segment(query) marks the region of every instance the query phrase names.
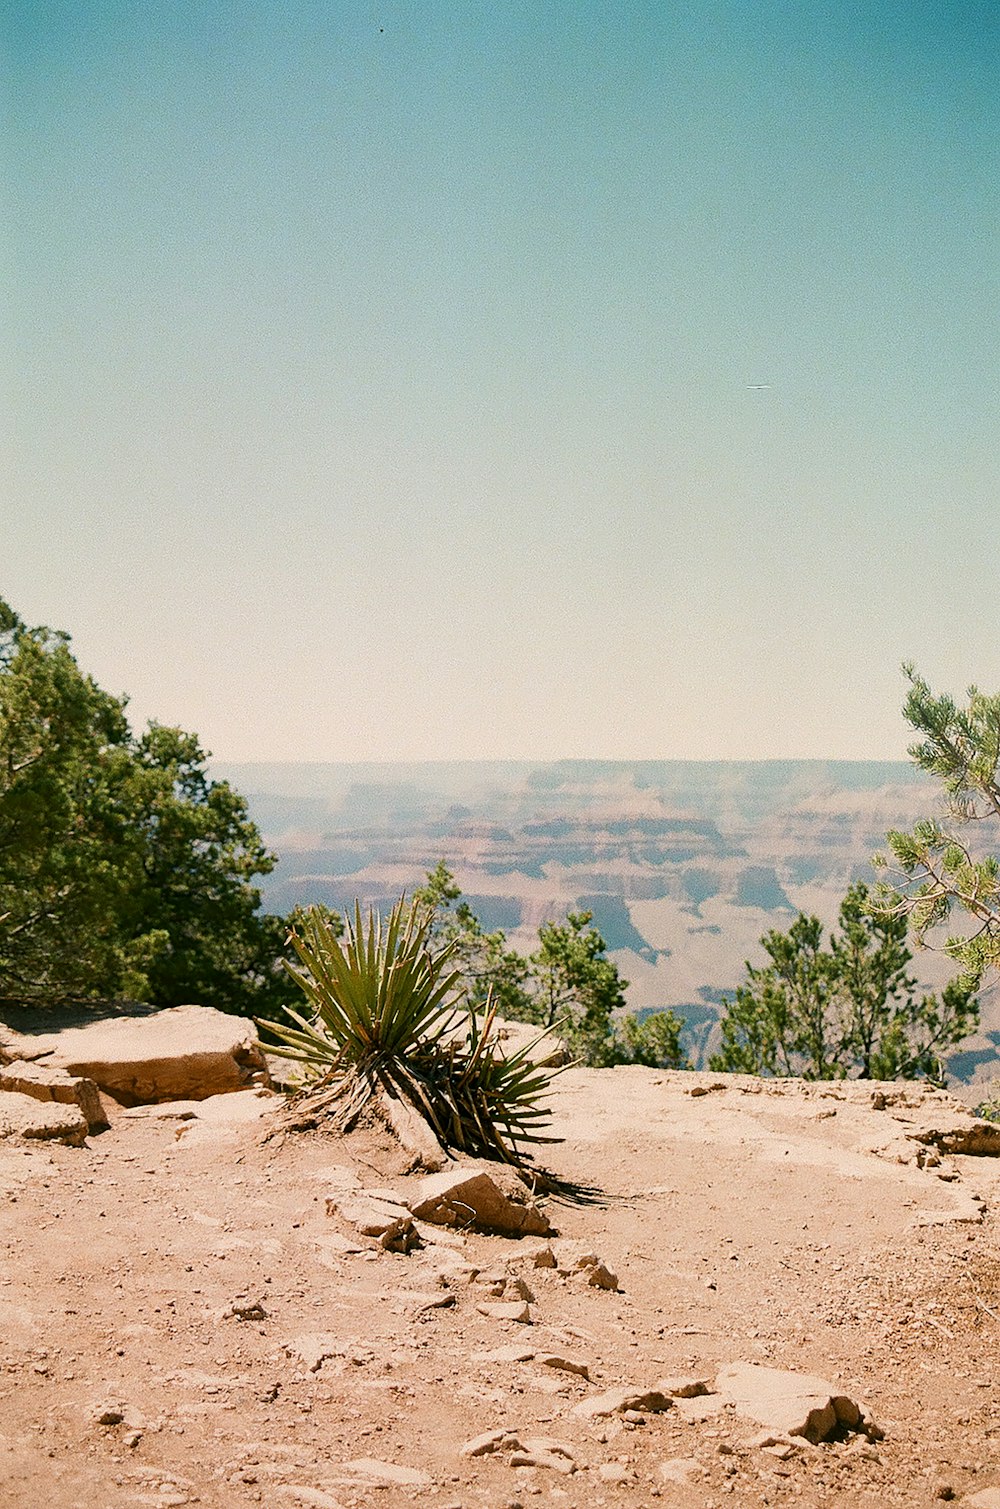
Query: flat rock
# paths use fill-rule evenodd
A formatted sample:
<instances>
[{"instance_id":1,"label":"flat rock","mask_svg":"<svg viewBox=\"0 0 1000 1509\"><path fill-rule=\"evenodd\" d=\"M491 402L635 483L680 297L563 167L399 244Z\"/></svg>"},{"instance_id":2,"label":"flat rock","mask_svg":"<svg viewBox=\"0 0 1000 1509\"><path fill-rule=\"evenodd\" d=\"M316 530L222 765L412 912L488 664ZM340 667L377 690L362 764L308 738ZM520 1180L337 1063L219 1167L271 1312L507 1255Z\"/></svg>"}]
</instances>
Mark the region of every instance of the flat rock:
<instances>
[{"instance_id":1,"label":"flat rock","mask_svg":"<svg viewBox=\"0 0 1000 1509\"><path fill-rule=\"evenodd\" d=\"M531 1324L531 1312L527 1301L519 1300L517 1301L506 1301L484 1302L477 1304L476 1308L478 1313L490 1319L499 1321L526 1324Z\"/></svg>"},{"instance_id":2,"label":"flat rock","mask_svg":"<svg viewBox=\"0 0 1000 1509\"><path fill-rule=\"evenodd\" d=\"M465 1442L460 1449L460 1455L469 1458L475 1458L504 1451L520 1450L522 1444L516 1432L505 1427L482 1433Z\"/></svg>"},{"instance_id":3,"label":"flat rock","mask_svg":"<svg viewBox=\"0 0 1000 1509\"><path fill-rule=\"evenodd\" d=\"M655 1413L664 1411L672 1407L674 1400L657 1389L640 1389L633 1387L618 1387L585 1400L575 1406L572 1412L575 1416L585 1419L601 1419L630 1410Z\"/></svg>"},{"instance_id":4,"label":"flat rock","mask_svg":"<svg viewBox=\"0 0 1000 1509\"><path fill-rule=\"evenodd\" d=\"M0 1091L0 1140L12 1137L20 1137L33 1140L53 1140L80 1147L89 1133L89 1124L79 1105L40 1101L32 1097L10 1091Z\"/></svg>"},{"instance_id":5,"label":"flat rock","mask_svg":"<svg viewBox=\"0 0 1000 1509\"><path fill-rule=\"evenodd\" d=\"M533 1202L529 1189L512 1169L469 1164L423 1178L416 1194L408 1203L413 1216L431 1223L463 1229L473 1227L485 1231L512 1236L549 1234L550 1227L547 1217Z\"/></svg>"},{"instance_id":6,"label":"flat rock","mask_svg":"<svg viewBox=\"0 0 1000 1509\"><path fill-rule=\"evenodd\" d=\"M659 1465L659 1473L661 1480L670 1484L683 1486L688 1485L702 1476L703 1469L697 1459L690 1457L686 1458L678 1458L662 1461Z\"/></svg>"},{"instance_id":7,"label":"flat rock","mask_svg":"<svg viewBox=\"0 0 1000 1509\"><path fill-rule=\"evenodd\" d=\"M78 1105L85 1117L91 1131L103 1130L108 1124L101 1102L98 1088L92 1079L70 1074L64 1070L48 1064L24 1060L17 1060L0 1067L0 1090L23 1094L39 1101Z\"/></svg>"},{"instance_id":8,"label":"flat rock","mask_svg":"<svg viewBox=\"0 0 1000 1509\"><path fill-rule=\"evenodd\" d=\"M141 1016L113 1016L59 1032L20 1037L19 1046L29 1043L31 1059L92 1080L100 1089L124 1106L188 1099L203 1100L213 1095L245 1089L251 1082L266 1082L267 1069L254 1026L248 1020L198 1005L184 1005Z\"/></svg>"},{"instance_id":9,"label":"flat rock","mask_svg":"<svg viewBox=\"0 0 1000 1509\"><path fill-rule=\"evenodd\" d=\"M864 1418L862 1408L833 1385L819 1377L747 1363L735 1363L723 1369L716 1378L716 1392L740 1414L755 1421L767 1430L786 1436L800 1437L814 1444L827 1439L840 1428L860 1429Z\"/></svg>"},{"instance_id":10,"label":"flat rock","mask_svg":"<svg viewBox=\"0 0 1000 1509\"><path fill-rule=\"evenodd\" d=\"M370 1483L407 1487L425 1487L430 1485L431 1481L430 1475L421 1470L369 1458L353 1459L341 1465L345 1471Z\"/></svg>"},{"instance_id":11,"label":"flat rock","mask_svg":"<svg viewBox=\"0 0 1000 1509\"><path fill-rule=\"evenodd\" d=\"M537 1365L573 1374L589 1381L589 1364L584 1360L561 1353L553 1352L538 1352L534 1359Z\"/></svg>"},{"instance_id":12,"label":"flat rock","mask_svg":"<svg viewBox=\"0 0 1000 1509\"><path fill-rule=\"evenodd\" d=\"M574 1449L566 1442L559 1439L547 1437L534 1437L525 1439L513 1452L510 1459L510 1467L527 1467L551 1470L567 1476L577 1471Z\"/></svg>"},{"instance_id":13,"label":"flat rock","mask_svg":"<svg viewBox=\"0 0 1000 1509\"><path fill-rule=\"evenodd\" d=\"M962 1499L960 1503L968 1509L1000 1509L1000 1486L990 1486Z\"/></svg>"}]
</instances>

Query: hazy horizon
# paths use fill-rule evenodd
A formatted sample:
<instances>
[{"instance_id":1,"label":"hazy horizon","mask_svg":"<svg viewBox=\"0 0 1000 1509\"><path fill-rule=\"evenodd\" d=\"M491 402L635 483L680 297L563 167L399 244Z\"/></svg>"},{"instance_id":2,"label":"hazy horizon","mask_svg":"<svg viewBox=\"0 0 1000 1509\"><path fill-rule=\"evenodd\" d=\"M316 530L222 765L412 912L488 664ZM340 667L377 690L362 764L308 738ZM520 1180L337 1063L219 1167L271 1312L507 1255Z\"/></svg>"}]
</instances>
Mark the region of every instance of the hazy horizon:
<instances>
[{"instance_id":1,"label":"hazy horizon","mask_svg":"<svg viewBox=\"0 0 1000 1509\"><path fill-rule=\"evenodd\" d=\"M218 760L905 758L902 662L912 660L937 690L1000 687L1000 644L995 629L1000 178L1000 12L977 1L890 0L838 9L767 0L666 7L647 0L517 0L495 9L442 0L340 4L152 0L138 10L99 0L6 7L1 65L7 100L5 268L17 296L5 312L5 482L0 593L28 620L69 630L80 661L108 691L131 693L131 715L194 729Z\"/></svg>"}]
</instances>

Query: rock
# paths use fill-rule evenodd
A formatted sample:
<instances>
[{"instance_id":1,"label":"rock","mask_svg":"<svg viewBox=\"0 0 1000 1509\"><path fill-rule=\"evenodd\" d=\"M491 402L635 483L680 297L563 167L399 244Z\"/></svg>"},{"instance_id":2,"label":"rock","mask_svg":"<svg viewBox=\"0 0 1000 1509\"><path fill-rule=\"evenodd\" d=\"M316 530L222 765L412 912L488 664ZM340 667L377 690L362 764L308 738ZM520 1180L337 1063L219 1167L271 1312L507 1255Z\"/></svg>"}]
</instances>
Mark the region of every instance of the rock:
<instances>
[{"instance_id":1,"label":"rock","mask_svg":"<svg viewBox=\"0 0 1000 1509\"><path fill-rule=\"evenodd\" d=\"M244 1089L267 1071L255 1028L245 1019L193 1004L140 1015L104 1017L87 1025L20 1039L31 1044L31 1057L73 1075L86 1077L124 1106L184 1099L202 1100L210 1096Z\"/></svg>"},{"instance_id":2,"label":"rock","mask_svg":"<svg viewBox=\"0 0 1000 1509\"><path fill-rule=\"evenodd\" d=\"M656 1386L658 1390L674 1399L691 1399L706 1396L713 1392L710 1382L706 1379L691 1375L686 1375L660 1380Z\"/></svg>"},{"instance_id":3,"label":"rock","mask_svg":"<svg viewBox=\"0 0 1000 1509\"><path fill-rule=\"evenodd\" d=\"M990 1486L963 1498L961 1503L969 1509L1000 1509L1000 1486Z\"/></svg>"},{"instance_id":4,"label":"rock","mask_svg":"<svg viewBox=\"0 0 1000 1509\"><path fill-rule=\"evenodd\" d=\"M702 1467L696 1458L687 1457L662 1461L659 1465L659 1475L664 1482L681 1486L685 1486L690 1484L702 1475Z\"/></svg>"},{"instance_id":5,"label":"rock","mask_svg":"<svg viewBox=\"0 0 1000 1509\"><path fill-rule=\"evenodd\" d=\"M356 1255L367 1250L365 1246L338 1233L334 1232L314 1239L314 1246L317 1259L323 1266L336 1270L340 1265L341 1259L346 1256Z\"/></svg>"},{"instance_id":6,"label":"rock","mask_svg":"<svg viewBox=\"0 0 1000 1509\"><path fill-rule=\"evenodd\" d=\"M478 1360L484 1363L495 1363L516 1364L528 1362L535 1359L536 1353L532 1347L525 1347L513 1345L495 1349L479 1355Z\"/></svg>"},{"instance_id":7,"label":"rock","mask_svg":"<svg viewBox=\"0 0 1000 1509\"><path fill-rule=\"evenodd\" d=\"M18 1060L0 1068L0 1090L22 1094L39 1101L78 1106L87 1120L90 1131L99 1131L108 1125L97 1087L92 1079L72 1075L61 1069L32 1061Z\"/></svg>"},{"instance_id":8,"label":"rock","mask_svg":"<svg viewBox=\"0 0 1000 1509\"><path fill-rule=\"evenodd\" d=\"M329 1333L305 1333L282 1343L282 1349L291 1357L295 1359L310 1373L318 1373L324 1362L337 1357L343 1349L337 1338Z\"/></svg>"},{"instance_id":9,"label":"rock","mask_svg":"<svg viewBox=\"0 0 1000 1509\"><path fill-rule=\"evenodd\" d=\"M408 1210L395 1195L393 1191L379 1190L351 1190L327 1198L326 1209L328 1215L337 1215L350 1224L362 1235L376 1238L383 1249L405 1253L422 1244Z\"/></svg>"},{"instance_id":10,"label":"rock","mask_svg":"<svg viewBox=\"0 0 1000 1509\"><path fill-rule=\"evenodd\" d=\"M585 1283L591 1287L617 1292L619 1287L617 1276L601 1261L586 1267L582 1270Z\"/></svg>"},{"instance_id":11,"label":"rock","mask_svg":"<svg viewBox=\"0 0 1000 1509\"><path fill-rule=\"evenodd\" d=\"M500 1301L479 1303L476 1307L478 1313L490 1319L501 1321L527 1324L531 1324L531 1315L530 1308L527 1302L520 1300L509 1302Z\"/></svg>"},{"instance_id":12,"label":"rock","mask_svg":"<svg viewBox=\"0 0 1000 1509\"><path fill-rule=\"evenodd\" d=\"M243 1297L235 1300L222 1312L222 1319L234 1319L240 1322L259 1322L268 1319L268 1313L260 1301Z\"/></svg>"},{"instance_id":13,"label":"rock","mask_svg":"<svg viewBox=\"0 0 1000 1509\"><path fill-rule=\"evenodd\" d=\"M125 1410L123 1406L117 1403L105 1402L96 1408L94 1418L97 1424L108 1427L123 1423L125 1417Z\"/></svg>"},{"instance_id":14,"label":"rock","mask_svg":"<svg viewBox=\"0 0 1000 1509\"><path fill-rule=\"evenodd\" d=\"M460 1449L460 1455L469 1458L475 1458L503 1451L521 1449L521 1443L515 1431L503 1428L483 1433L465 1442Z\"/></svg>"},{"instance_id":15,"label":"rock","mask_svg":"<svg viewBox=\"0 0 1000 1509\"><path fill-rule=\"evenodd\" d=\"M864 1414L857 1404L826 1381L817 1377L753 1364L735 1363L723 1369L716 1378L716 1390L725 1402L731 1404L739 1414L754 1420L766 1429L788 1436L801 1437L814 1444L827 1439L840 1428L854 1430L863 1428Z\"/></svg>"},{"instance_id":16,"label":"rock","mask_svg":"<svg viewBox=\"0 0 1000 1509\"><path fill-rule=\"evenodd\" d=\"M577 1375L589 1381L589 1365L585 1361L558 1353L551 1353L539 1352L534 1359L538 1365L543 1366Z\"/></svg>"},{"instance_id":17,"label":"rock","mask_svg":"<svg viewBox=\"0 0 1000 1509\"><path fill-rule=\"evenodd\" d=\"M362 1458L343 1463L344 1470L372 1484L383 1484L387 1486L416 1487L426 1487L431 1485L431 1477L424 1471L368 1458Z\"/></svg>"},{"instance_id":18,"label":"rock","mask_svg":"<svg viewBox=\"0 0 1000 1509\"><path fill-rule=\"evenodd\" d=\"M584 1419L601 1419L630 1410L650 1412L663 1412L672 1406L674 1400L657 1389L644 1390L633 1388L619 1387L585 1400L574 1406L572 1414Z\"/></svg>"},{"instance_id":19,"label":"rock","mask_svg":"<svg viewBox=\"0 0 1000 1509\"><path fill-rule=\"evenodd\" d=\"M599 1464L597 1471L601 1481L608 1483L623 1483L631 1481L634 1476L633 1472L624 1464L617 1462Z\"/></svg>"},{"instance_id":20,"label":"rock","mask_svg":"<svg viewBox=\"0 0 1000 1509\"><path fill-rule=\"evenodd\" d=\"M558 1269L560 1273L582 1281L589 1286L614 1291L618 1289L618 1278L595 1252L582 1249L578 1244L561 1243L557 1253Z\"/></svg>"},{"instance_id":21,"label":"rock","mask_svg":"<svg viewBox=\"0 0 1000 1509\"><path fill-rule=\"evenodd\" d=\"M140 1105L124 1109L122 1119L135 1120L189 1121L197 1117L197 1107L203 1103L190 1100L183 1100L147 1105Z\"/></svg>"},{"instance_id":22,"label":"rock","mask_svg":"<svg viewBox=\"0 0 1000 1509\"><path fill-rule=\"evenodd\" d=\"M289 1484L274 1484L269 1488L270 1493L294 1500L295 1504L302 1509L343 1509L341 1502L330 1494L307 1485Z\"/></svg>"},{"instance_id":23,"label":"rock","mask_svg":"<svg viewBox=\"0 0 1000 1509\"><path fill-rule=\"evenodd\" d=\"M520 1299L533 1303L535 1299L535 1294L523 1278L515 1275L507 1278L504 1284L503 1297L509 1301Z\"/></svg>"},{"instance_id":24,"label":"rock","mask_svg":"<svg viewBox=\"0 0 1000 1509\"><path fill-rule=\"evenodd\" d=\"M546 1244L533 1250L530 1255L532 1266L539 1269L557 1269L557 1263L555 1255L551 1245Z\"/></svg>"},{"instance_id":25,"label":"rock","mask_svg":"<svg viewBox=\"0 0 1000 1509\"><path fill-rule=\"evenodd\" d=\"M548 1219L534 1203L526 1185L511 1169L492 1167L488 1170L476 1165L463 1166L424 1178L416 1195L408 1202L411 1213L420 1220L462 1229L474 1226L482 1230L509 1236L546 1235L550 1230Z\"/></svg>"},{"instance_id":26,"label":"rock","mask_svg":"<svg viewBox=\"0 0 1000 1509\"><path fill-rule=\"evenodd\" d=\"M451 1160L425 1119L409 1104L385 1092L379 1102L400 1145L413 1159L411 1167L433 1172L446 1168Z\"/></svg>"},{"instance_id":27,"label":"rock","mask_svg":"<svg viewBox=\"0 0 1000 1509\"><path fill-rule=\"evenodd\" d=\"M764 1430L753 1435L743 1443L747 1449L755 1449L766 1450L780 1455L786 1460L802 1443L802 1437L794 1438L785 1432L770 1430Z\"/></svg>"},{"instance_id":28,"label":"rock","mask_svg":"<svg viewBox=\"0 0 1000 1509\"><path fill-rule=\"evenodd\" d=\"M569 1444L555 1438L539 1437L524 1440L519 1449L515 1449L510 1460L511 1467L529 1467L546 1469L569 1475L576 1471L575 1453Z\"/></svg>"},{"instance_id":29,"label":"rock","mask_svg":"<svg viewBox=\"0 0 1000 1509\"><path fill-rule=\"evenodd\" d=\"M79 1105L37 1100L29 1096L7 1091L0 1091L0 1140L11 1137L22 1137L26 1139L59 1141L72 1146L82 1146L89 1132L89 1123Z\"/></svg>"}]
</instances>

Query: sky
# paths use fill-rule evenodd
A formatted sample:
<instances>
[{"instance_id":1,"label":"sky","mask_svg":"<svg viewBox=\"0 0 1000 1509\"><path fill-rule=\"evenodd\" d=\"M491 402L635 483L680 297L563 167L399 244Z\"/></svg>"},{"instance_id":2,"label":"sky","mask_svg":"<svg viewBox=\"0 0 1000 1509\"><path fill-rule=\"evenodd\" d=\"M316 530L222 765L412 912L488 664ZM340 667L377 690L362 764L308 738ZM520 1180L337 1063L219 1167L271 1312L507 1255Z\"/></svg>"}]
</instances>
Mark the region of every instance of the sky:
<instances>
[{"instance_id":1,"label":"sky","mask_svg":"<svg viewBox=\"0 0 1000 1509\"><path fill-rule=\"evenodd\" d=\"M0 508L0 594L28 621L69 630L79 662L109 691L129 693L132 720L180 724L223 760L903 758L902 661L913 661L936 690L1000 689L997 622L1000 22L993 0L482 0L2 0L3 81L4 495Z\"/></svg>"}]
</instances>

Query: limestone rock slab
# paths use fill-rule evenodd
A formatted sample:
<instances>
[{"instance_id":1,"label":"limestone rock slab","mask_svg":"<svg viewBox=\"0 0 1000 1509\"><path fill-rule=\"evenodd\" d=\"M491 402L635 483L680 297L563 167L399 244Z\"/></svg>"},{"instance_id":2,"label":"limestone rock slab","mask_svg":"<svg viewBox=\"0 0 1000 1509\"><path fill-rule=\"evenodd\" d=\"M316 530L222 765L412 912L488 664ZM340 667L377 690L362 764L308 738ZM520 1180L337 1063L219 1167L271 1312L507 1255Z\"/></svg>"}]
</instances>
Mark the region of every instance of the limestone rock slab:
<instances>
[{"instance_id":1,"label":"limestone rock slab","mask_svg":"<svg viewBox=\"0 0 1000 1509\"><path fill-rule=\"evenodd\" d=\"M20 1039L21 1046L30 1041L32 1060L89 1079L120 1104L128 1106L186 1099L202 1100L214 1095L245 1089L251 1082L266 1083L266 1066L254 1026L248 1020L198 1005L185 1005L141 1016L119 1016L100 1019L86 1025Z\"/></svg>"},{"instance_id":2,"label":"limestone rock slab","mask_svg":"<svg viewBox=\"0 0 1000 1509\"><path fill-rule=\"evenodd\" d=\"M472 1227L509 1236L547 1235L551 1230L547 1217L532 1201L530 1191L513 1170L469 1164L426 1177L421 1181L418 1191L408 1202L412 1214L421 1220L462 1229Z\"/></svg>"},{"instance_id":3,"label":"limestone rock slab","mask_svg":"<svg viewBox=\"0 0 1000 1509\"><path fill-rule=\"evenodd\" d=\"M739 1362L722 1369L716 1380L716 1392L740 1414L755 1421L770 1431L802 1438L814 1444L829 1438L840 1428L851 1430L862 1428L865 1414L860 1406L827 1381L815 1376Z\"/></svg>"},{"instance_id":4,"label":"limestone rock slab","mask_svg":"<svg viewBox=\"0 0 1000 1509\"><path fill-rule=\"evenodd\" d=\"M15 1060L0 1068L0 1090L22 1094L39 1101L48 1101L66 1105L75 1104L81 1109L92 1132L108 1126L96 1084L92 1079L72 1075L63 1069L45 1063L23 1060Z\"/></svg>"},{"instance_id":5,"label":"limestone rock slab","mask_svg":"<svg viewBox=\"0 0 1000 1509\"><path fill-rule=\"evenodd\" d=\"M10 1091L0 1091L0 1140L12 1137L21 1137L34 1140L53 1140L80 1147L89 1133L88 1121L76 1103L67 1104L51 1101L40 1101L32 1097Z\"/></svg>"}]
</instances>

